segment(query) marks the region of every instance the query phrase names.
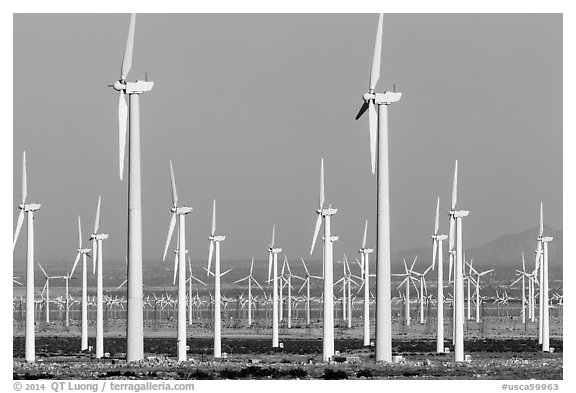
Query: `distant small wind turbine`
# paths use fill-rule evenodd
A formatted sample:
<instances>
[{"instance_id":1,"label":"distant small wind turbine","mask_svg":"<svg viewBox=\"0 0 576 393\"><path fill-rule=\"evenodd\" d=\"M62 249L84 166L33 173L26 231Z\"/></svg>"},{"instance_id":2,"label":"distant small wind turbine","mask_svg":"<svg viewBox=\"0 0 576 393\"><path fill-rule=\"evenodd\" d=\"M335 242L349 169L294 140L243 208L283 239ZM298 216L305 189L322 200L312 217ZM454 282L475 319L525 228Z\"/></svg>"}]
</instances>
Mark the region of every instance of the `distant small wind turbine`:
<instances>
[{"instance_id":1,"label":"distant small wind turbine","mask_svg":"<svg viewBox=\"0 0 576 393\"><path fill-rule=\"evenodd\" d=\"M360 253L361 259L360 263L362 274L362 283L360 288L364 287L364 302L363 300L364 314L363 321L364 325L363 329L364 333L364 346L370 346L370 321L369 306L370 302L369 281L370 274L369 273L369 254L373 252L374 249L366 248L366 244L367 230L368 220L366 220L361 250L357 251Z\"/></svg>"},{"instance_id":2,"label":"distant small wind turbine","mask_svg":"<svg viewBox=\"0 0 576 393\"><path fill-rule=\"evenodd\" d=\"M45 309L46 315L45 313L46 320L45 318L46 323L50 323L50 315L49 317L50 309L49 305L50 303L50 280L55 278L59 278L56 276L49 276L46 272L42 266L38 261L38 265L42 271L45 277L46 281L43 291L44 292L45 290L46 296L46 311Z\"/></svg>"},{"instance_id":3,"label":"distant small wind turbine","mask_svg":"<svg viewBox=\"0 0 576 393\"><path fill-rule=\"evenodd\" d=\"M252 259L248 276L235 281L233 282L236 284L241 282L247 280L248 286L248 326L252 326L252 305L253 301L252 290L252 282L255 284L264 292L264 289L254 277L253 274L254 260L253 256Z\"/></svg>"},{"instance_id":4,"label":"distant small wind turbine","mask_svg":"<svg viewBox=\"0 0 576 393\"><path fill-rule=\"evenodd\" d=\"M323 278L319 276L317 276L311 275L303 259L304 258L300 258L303 265L306 273L306 277L303 283L298 292L301 292L305 285L307 289L305 301L306 301L306 311L307 325L310 325L310 299L311 301L310 292L310 279L313 278L322 280Z\"/></svg>"},{"instance_id":5,"label":"distant small wind turbine","mask_svg":"<svg viewBox=\"0 0 576 393\"><path fill-rule=\"evenodd\" d=\"M25 358L26 362L35 363L35 348L34 311L34 212L40 209L41 204L35 203L26 203L27 191L26 154L24 150L23 155L22 190L22 200L19 206L20 210L13 242L13 248L15 248L20 230L24 220L24 215L26 212L27 222L27 251L26 274L26 307Z\"/></svg>"},{"instance_id":6,"label":"distant small wind turbine","mask_svg":"<svg viewBox=\"0 0 576 393\"><path fill-rule=\"evenodd\" d=\"M186 235L185 215L193 211L191 207L178 207L178 198L172 163L170 160L171 187L172 191L172 206L171 210L172 214L167 238L163 256L163 262L165 259L167 250L171 240L176 221L176 217L179 216L178 241L178 260L174 274L179 269L178 282L178 302L177 337L177 342L178 362L187 361L186 346L186 262L185 258L186 252Z\"/></svg>"},{"instance_id":7,"label":"distant small wind turbine","mask_svg":"<svg viewBox=\"0 0 576 393\"><path fill-rule=\"evenodd\" d=\"M273 270L273 292L271 297L272 301L272 347L275 348L279 347L279 331L278 288L278 275L277 254L283 249L275 247L275 223L273 226L271 242L268 249L269 253L268 276L268 284L271 280L271 273Z\"/></svg>"},{"instance_id":8,"label":"distant small wind turbine","mask_svg":"<svg viewBox=\"0 0 576 393\"><path fill-rule=\"evenodd\" d=\"M315 227L313 239L310 254L312 255L316 241L322 222L322 218L324 218L324 259L323 263L324 269L324 303L323 354L323 361L328 363L334 355L334 320L333 297L333 242L339 238L331 235L331 216L337 213L337 209L331 207L331 204L328 209L324 209L323 205L325 197L324 190L324 167L322 158L321 163L320 196L319 207L316 211L318 215Z\"/></svg>"},{"instance_id":9,"label":"distant small wind turbine","mask_svg":"<svg viewBox=\"0 0 576 393\"><path fill-rule=\"evenodd\" d=\"M221 285L220 281L222 276L230 271L230 270L220 273L221 269L220 262L220 243L225 240L225 236L220 235L216 235L216 201L214 200L213 204L212 225L211 234L209 238L210 241L209 250L208 266L207 271L209 275L211 272L210 270L213 252L215 248L215 256L214 271L213 273L215 282L214 305L214 358L222 358L221 345Z\"/></svg>"},{"instance_id":10,"label":"distant small wind turbine","mask_svg":"<svg viewBox=\"0 0 576 393\"><path fill-rule=\"evenodd\" d=\"M205 286L207 286L205 283L193 275L191 262L189 254L188 256L189 277L189 279L188 277L187 281L189 286L188 291L188 324L192 326L193 314L193 308L192 285L192 280L196 280L199 283Z\"/></svg>"},{"instance_id":11,"label":"distant small wind turbine","mask_svg":"<svg viewBox=\"0 0 576 393\"><path fill-rule=\"evenodd\" d=\"M96 336L96 349L95 358L102 358L104 355L104 342L103 305L103 278L102 274L103 270L102 259L102 241L108 238L108 234L98 233L100 221L100 215L101 197L99 196L96 215L95 218L94 230L90 239L93 243L93 255L92 253L93 265L97 274L97 301L96 305L97 309Z\"/></svg>"},{"instance_id":12,"label":"distant small wind turbine","mask_svg":"<svg viewBox=\"0 0 576 393\"><path fill-rule=\"evenodd\" d=\"M434 231L434 235L432 236L433 244L433 249L432 266L435 267L436 257L438 258L437 283L437 297L438 301L437 308L437 332L436 349L437 353L444 353L444 305L442 299L444 298L443 287L443 241L449 237L443 234L439 234L439 211L440 199L438 196L437 202Z\"/></svg>"},{"instance_id":13,"label":"distant small wind turbine","mask_svg":"<svg viewBox=\"0 0 576 393\"><path fill-rule=\"evenodd\" d=\"M398 276L405 277L397 287L399 289L403 285L405 285L405 304L404 302L405 310L405 315L406 325L409 326L411 317L410 316L410 284L411 282L418 294L419 290L415 283L421 281L412 275L415 273L413 269L417 259L417 255L414 259L410 269L408 269L405 259L403 259L405 273L392 274L392 276Z\"/></svg>"},{"instance_id":14,"label":"distant small wind turbine","mask_svg":"<svg viewBox=\"0 0 576 393\"><path fill-rule=\"evenodd\" d=\"M75 261L72 268L70 275L72 277L75 271L76 266L82 256L82 285L81 318L81 350L83 351L88 349L88 305L87 290L88 292L87 283L87 272L86 257L90 250L82 247L81 219L78 215L78 236L79 244Z\"/></svg>"}]
</instances>

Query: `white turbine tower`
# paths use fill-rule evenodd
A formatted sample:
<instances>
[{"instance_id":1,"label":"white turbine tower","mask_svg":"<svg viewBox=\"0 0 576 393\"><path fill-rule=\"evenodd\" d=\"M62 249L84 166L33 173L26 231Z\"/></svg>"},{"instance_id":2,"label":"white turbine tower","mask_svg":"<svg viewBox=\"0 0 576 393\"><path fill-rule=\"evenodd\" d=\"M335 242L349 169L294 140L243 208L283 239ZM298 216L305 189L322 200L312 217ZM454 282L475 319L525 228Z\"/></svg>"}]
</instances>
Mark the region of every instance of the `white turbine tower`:
<instances>
[{"instance_id":1,"label":"white turbine tower","mask_svg":"<svg viewBox=\"0 0 576 393\"><path fill-rule=\"evenodd\" d=\"M102 268L103 270L102 261L102 241L108 238L108 234L98 233L100 218L100 213L101 199L99 195L97 210L95 219L94 230L90 239L93 243L93 253L92 255L94 272L97 273L97 311L96 334L96 358L102 358L104 355L104 344L103 337L104 333L103 326L103 285Z\"/></svg>"},{"instance_id":2,"label":"white turbine tower","mask_svg":"<svg viewBox=\"0 0 576 393\"><path fill-rule=\"evenodd\" d=\"M442 234L438 234L439 226L439 209L440 199L438 196L436 211L433 240L433 251L432 266L435 267L436 256L438 256L437 285L437 332L436 349L437 353L444 353L444 308L443 301L444 297L443 290L443 241L447 239L447 235Z\"/></svg>"},{"instance_id":3,"label":"white turbine tower","mask_svg":"<svg viewBox=\"0 0 576 393\"><path fill-rule=\"evenodd\" d=\"M88 349L88 309L87 286L87 268L86 259L87 255L90 251L90 249L82 247L82 243L81 220L79 215L78 218L78 239L79 243L76 258L69 277L72 277L81 256L82 258L82 284L81 317L81 350L83 351Z\"/></svg>"},{"instance_id":4,"label":"white turbine tower","mask_svg":"<svg viewBox=\"0 0 576 393\"><path fill-rule=\"evenodd\" d=\"M247 280L248 286L248 325L251 326L252 324L252 304L253 300L252 293L252 281L264 292L263 288L253 276L254 257L252 257L250 268L249 275L233 282L236 284L241 282Z\"/></svg>"},{"instance_id":5,"label":"white turbine tower","mask_svg":"<svg viewBox=\"0 0 576 393\"><path fill-rule=\"evenodd\" d=\"M451 227L451 242L455 237L456 243L455 255L454 300L454 329L455 361L459 362L464 361L464 304L463 263L462 218L469 215L469 211L461 210L455 210L457 199L457 162L456 160L455 168L454 185L452 199L452 208L449 214L451 218L451 224L454 223Z\"/></svg>"},{"instance_id":6,"label":"white turbine tower","mask_svg":"<svg viewBox=\"0 0 576 393\"><path fill-rule=\"evenodd\" d=\"M230 271L230 270L220 274L221 267L220 264L220 243L225 240L225 236L220 235L216 235L216 202L214 199L213 206L212 225L211 234L209 238L210 242L209 249L209 253L207 273L210 274L210 270L212 258L215 248L215 258L214 271L213 273L215 282L214 297L214 358L222 358L221 347L221 307L220 303L221 293L220 281L222 276Z\"/></svg>"},{"instance_id":7,"label":"white turbine tower","mask_svg":"<svg viewBox=\"0 0 576 393\"><path fill-rule=\"evenodd\" d=\"M364 325L363 329L364 333L364 346L370 346L370 322L369 305L370 301L369 280L370 275L369 272L369 254L373 252L374 249L366 248L366 243L367 231L368 219L365 223L365 228L363 237L362 246L359 252L361 255L361 260L360 264L362 272L362 283L360 289L364 286L364 299L363 303L364 311Z\"/></svg>"},{"instance_id":8,"label":"white turbine tower","mask_svg":"<svg viewBox=\"0 0 576 393\"><path fill-rule=\"evenodd\" d=\"M400 100L401 93L393 92L386 92L382 94L374 92L380 73L383 14L380 14L376 38L373 61L370 77L369 91L363 95L364 103L356 117L357 120L367 109L369 116L370 142L371 161L373 173L377 172L377 255L376 280L377 284L376 303L376 346L375 357L376 361L392 362L392 329L391 308L390 245L390 221L389 188L388 137L388 105Z\"/></svg>"},{"instance_id":9,"label":"white turbine tower","mask_svg":"<svg viewBox=\"0 0 576 393\"><path fill-rule=\"evenodd\" d=\"M323 347L323 361L328 363L334 354L334 320L333 297L333 242L339 238L331 235L331 216L337 213L337 209L330 207L324 210L323 205L325 197L324 188L324 167L322 158L321 163L321 171L320 194L318 214L310 254L312 255L316 241L322 222L322 218L324 218L324 259L323 263L324 269L324 300L323 304L324 310Z\"/></svg>"},{"instance_id":10,"label":"white turbine tower","mask_svg":"<svg viewBox=\"0 0 576 393\"><path fill-rule=\"evenodd\" d=\"M177 243L178 253L178 261L175 267L175 275L177 270L179 270L178 281L178 309L177 332L177 343L178 361L182 362L187 360L186 347L186 261L185 257L186 253L185 233L186 229L185 222L185 216L193 210L190 206L178 207L178 199L177 192L173 170L172 162L170 160L170 167L172 194L172 206L171 210L172 214L167 238L163 256L163 262L165 259L167 250L171 240L176 221L176 217L179 216L178 239ZM127 282L130 286L130 277Z\"/></svg>"},{"instance_id":11,"label":"white turbine tower","mask_svg":"<svg viewBox=\"0 0 576 393\"><path fill-rule=\"evenodd\" d=\"M542 247L542 257L540 291L540 295L541 301L540 305L542 318L541 320L542 332L542 351L549 352L550 348L549 343L549 312L548 265L548 243L552 241L553 237L543 235L543 204L541 201L540 212L540 224L538 242L538 248Z\"/></svg>"},{"instance_id":12,"label":"white turbine tower","mask_svg":"<svg viewBox=\"0 0 576 393\"><path fill-rule=\"evenodd\" d=\"M141 188L140 139L139 98L141 94L152 90L153 82L149 81L142 81L128 82L126 79L132 63L135 23L135 14L132 14L121 70L120 79L110 86L119 93L118 109L119 123L119 169L120 179L123 180L124 158L127 129L128 128L129 149L128 156L128 242L127 323L126 333L127 337L127 361L133 361L143 359L144 355L143 338L143 306L142 283L142 221ZM125 96L127 93L129 97L129 104L127 104Z\"/></svg>"},{"instance_id":13,"label":"white turbine tower","mask_svg":"<svg viewBox=\"0 0 576 393\"><path fill-rule=\"evenodd\" d=\"M17 242L19 233L23 223L25 212L27 219L27 251L26 274L26 305L25 360L30 363L35 362L34 307L34 212L40 208L42 204L34 203L26 203L27 191L26 155L24 150L23 155L22 196L22 200L19 206L20 210L13 242L13 249Z\"/></svg>"},{"instance_id":14,"label":"white turbine tower","mask_svg":"<svg viewBox=\"0 0 576 393\"><path fill-rule=\"evenodd\" d=\"M271 273L273 270L273 284L272 305L272 347L274 348L279 347L279 336L278 289L278 277L277 254L283 250L275 247L275 224L273 225L272 238L269 247L268 284L271 280Z\"/></svg>"}]
</instances>

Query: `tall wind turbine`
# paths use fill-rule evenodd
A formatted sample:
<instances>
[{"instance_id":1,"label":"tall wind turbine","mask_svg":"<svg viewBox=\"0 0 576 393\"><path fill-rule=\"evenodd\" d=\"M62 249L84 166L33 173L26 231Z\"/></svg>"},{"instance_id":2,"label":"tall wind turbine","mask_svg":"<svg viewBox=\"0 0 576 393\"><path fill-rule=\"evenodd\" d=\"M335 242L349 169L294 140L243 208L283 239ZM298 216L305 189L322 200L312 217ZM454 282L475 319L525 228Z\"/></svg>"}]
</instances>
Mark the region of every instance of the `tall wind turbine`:
<instances>
[{"instance_id":1,"label":"tall wind turbine","mask_svg":"<svg viewBox=\"0 0 576 393\"><path fill-rule=\"evenodd\" d=\"M454 302L454 320L455 326L454 331L455 361L459 362L464 361L464 296L463 273L463 265L462 218L469 215L469 211L461 210L456 210L457 194L457 162L456 160L454 184L452 199L452 208L449 213L451 218L455 223L454 227L451 226L451 241L455 238L456 242L455 257L455 268L454 287L455 291ZM456 233L454 234L454 228Z\"/></svg>"},{"instance_id":2,"label":"tall wind turbine","mask_svg":"<svg viewBox=\"0 0 576 393\"><path fill-rule=\"evenodd\" d=\"M436 347L437 353L444 353L444 310L443 301L444 297L443 290L443 241L447 239L447 235L442 234L438 234L439 226L439 209L440 199L438 196L436 211L433 240L433 251L432 266L435 267L436 255L438 258L437 283L437 334Z\"/></svg>"},{"instance_id":3,"label":"tall wind turbine","mask_svg":"<svg viewBox=\"0 0 576 393\"><path fill-rule=\"evenodd\" d=\"M337 209L330 207L324 210L323 205L325 197L324 186L324 167L322 158L321 163L321 173L320 192L319 207L317 210L318 217L316 222L310 255L312 255L316 241L322 222L322 218L324 218L324 259L323 263L324 269L324 299L323 306L324 310L323 345L323 361L328 362L334 355L334 320L333 297L333 242L339 238L331 235L331 216L337 213Z\"/></svg>"},{"instance_id":4,"label":"tall wind turbine","mask_svg":"<svg viewBox=\"0 0 576 393\"><path fill-rule=\"evenodd\" d=\"M121 69L120 79L110 86L119 93L118 109L119 123L119 169L120 179L123 180L124 158L127 130L129 141L128 164L128 244L127 323L126 333L127 339L127 360L132 361L144 359L143 334L143 305L142 282L142 222L141 189L140 140L139 100L140 94L151 91L154 82L137 80L129 83L126 79L132 63L135 25L136 14L132 14ZM129 97L129 103L126 102L126 93Z\"/></svg>"},{"instance_id":5,"label":"tall wind turbine","mask_svg":"<svg viewBox=\"0 0 576 393\"><path fill-rule=\"evenodd\" d=\"M177 343L178 361L182 362L187 360L186 349L186 263L185 258L186 252L185 233L185 216L193 210L188 206L178 207L178 199L177 192L173 170L172 162L170 160L170 168L172 192L172 206L171 210L172 214L166 243L163 256L163 262L165 259L167 250L171 240L176 221L177 216L179 217L178 240L178 261L175 267L175 275L177 267L179 272L178 279L178 309L177 332ZM130 285L130 276L128 279L128 285Z\"/></svg>"},{"instance_id":6,"label":"tall wind turbine","mask_svg":"<svg viewBox=\"0 0 576 393\"><path fill-rule=\"evenodd\" d=\"M389 188L388 132L388 105L400 100L401 94L396 92L375 93L374 90L379 79L380 71L382 36L383 14L380 13L369 85L369 91L363 95L364 103L355 119L360 118L364 112L368 109L369 120L372 173L377 172L377 254L376 281L377 285L376 302L376 340L375 357L376 361L392 362L392 329L391 308L390 245L390 221Z\"/></svg>"},{"instance_id":7,"label":"tall wind turbine","mask_svg":"<svg viewBox=\"0 0 576 393\"><path fill-rule=\"evenodd\" d=\"M215 248L214 281L215 279L214 310L214 358L221 358L221 309L220 300L221 296L220 281L221 277L228 272L220 273L220 243L225 240L225 236L220 235L216 235L216 202L214 199L213 206L212 225L211 234L209 238L210 241L209 250L208 266L207 270L210 274L211 261Z\"/></svg>"},{"instance_id":8,"label":"tall wind turbine","mask_svg":"<svg viewBox=\"0 0 576 393\"><path fill-rule=\"evenodd\" d=\"M542 351L547 352L550 350L549 343L549 305L548 272L548 243L552 241L553 237L543 235L543 204L541 201L540 212L540 224L538 241L540 250L540 243L542 246L542 264L541 268L542 272L541 276L540 289L541 302L540 304L542 318L541 326L542 324Z\"/></svg>"},{"instance_id":9,"label":"tall wind turbine","mask_svg":"<svg viewBox=\"0 0 576 393\"><path fill-rule=\"evenodd\" d=\"M366 248L366 243L367 231L368 219L365 223L365 228L363 237L362 246L359 252L361 256L362 284L360 284L364 286L364 299L363 303L364 309L364 342L363 346L370 346L370 322L369 305L370 301L369 280L370 275L369 272L369 254L373 252L374 249Z\"/></svg>"},{"instance_id":10,"label":"tall wind turbine","mask_svg":"<svg viewBox=\"0 0 576 393\"><path fill-rule=\"evenodd\" d=\"M271 273L273 270L273 284L272 305L272 347L274 348L279 347L279 332L278 287L278 277L277 254L283 249L275 247L275 223L273 226L271 242L269 248L268 283L270 283L271 277Z\"/></svg>"},{"instance_id":11,"label":"tall wind turbine","mask_svg":"<svg viewBox=\"0 0 576 393\"><path fill-rule=\"evenodd\" d=\"M82 258L82 296L81 307L81 350L83 351L88 349L88 312L87 283L87 270L86 257L90 250L90 249L82 247L82 243L81 220L79 215L78 217L78 238L79 244L76 257L69 277L72 277L81 256Z\"/></svg>"},{"instance_id":12,"label":"tall wind turbine","mask_svg":"<svg viewBox=\"0 0 576 393\"><path fill-rule=\"evenodd\" d=\"M98 233L100 220L100 215L101 197L99 196L97 209L93 233L90 238L93 242L93 252L92 256L93 260L93 265L96 269L97 277L97 312L96 335L96 358L102 358L104 355L104 344L103 337L104 333L103 326L103 292L102 261L102 241L108 238L108 234Z\"/></svg>"},{"instance_id":13,"label":"tall wind turbine","mask_svg":"<svg viewBox=\"0 0 576 393\"><path fill-rule=\"evenodd\" d=\"M20 210L13 242L13 249L17 242L20 230L24 220L25 212L27 219L27 251L26 274L26 303L25 360L30 363L35 362L34 302L34 212L40 208L42 204L34 203L26 203L27 191L26 154L24 150L23 155L22 194L22 200L19 206Z\"/></svg>"},{"instance_id":14,"label":"tall wind turbine","mask_svg":"<svg viewBox=\"0 0 576 393\"><path fill-rule=\"evenodd\" d=\"M264 290L257 280L253 276L254 257L253 256L250 267L249 275L233 282L236 284L241 282L247 280L248 286L248 325L251 326L252 324L252 304L253 300L252 293L252 281L264 292Z\"/></svg>"}]
</instances>

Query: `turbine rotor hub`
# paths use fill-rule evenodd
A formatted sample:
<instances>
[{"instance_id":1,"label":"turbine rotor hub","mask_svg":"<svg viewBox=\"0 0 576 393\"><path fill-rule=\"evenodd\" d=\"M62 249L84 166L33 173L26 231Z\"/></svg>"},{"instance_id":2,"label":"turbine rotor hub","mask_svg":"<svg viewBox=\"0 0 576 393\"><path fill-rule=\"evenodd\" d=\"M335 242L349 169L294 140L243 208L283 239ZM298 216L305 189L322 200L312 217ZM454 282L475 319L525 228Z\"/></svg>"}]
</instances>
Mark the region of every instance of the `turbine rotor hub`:
<instances>
[{"instance_id":1,"label":"turbine rotor hub","mask_svg":"<svg viewBox=\"0 0 576 393\"><path fill-rule=\"evenodd\" d=\"M119 80L118 80L111 86L117 91L121 91L126 89L126 85L125 81Z\"/></svg>"}]
</instances>

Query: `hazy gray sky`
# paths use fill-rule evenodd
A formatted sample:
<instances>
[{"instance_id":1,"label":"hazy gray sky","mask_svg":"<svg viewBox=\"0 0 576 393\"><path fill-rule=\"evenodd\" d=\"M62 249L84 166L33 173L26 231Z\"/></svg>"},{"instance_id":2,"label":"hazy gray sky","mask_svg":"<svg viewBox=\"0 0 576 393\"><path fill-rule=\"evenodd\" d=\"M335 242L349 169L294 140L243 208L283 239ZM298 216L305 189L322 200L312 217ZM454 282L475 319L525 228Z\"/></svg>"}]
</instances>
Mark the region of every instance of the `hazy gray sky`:
<instances>
[{"instance_id":1,"label":"hazy gray sky","mask_svg":"<svg viewBox=\"0 0 576 393\"><path fill-rule=\"evenodd\" d=\"M277 226L277 243L292 258L309 255L318 201L320 157L325 157L326 201L339 209L333 220L333 233L340 236L334 255L351 254L360 246L364 220L369 218L369 243L374 246L376 195L375 177L371 174L367 119L353 120L368 85L377 21L377 14L141 14L137 16L134 58L129 80L144 79L145 71L155 83L153 91L141 96L141 108L144 260L160 260L170 217L169 159L173 161L180 200L194 207L187 220L187 246L193 259L207 258L212 198L217 200L217 232L228 236L222 246L222 259L265 258L273 221ZM546 226L562 228L562 14L385 14L381 77L377 90L392 89L394 82L403 99L389 109L392 249L397 251L430 244L437 195L441 197L441 228L446 233L454 160L459 159L459 205L471 211L465 222L464 247L480 245L503 234L521 231L537 225L539 202L544 201ZM127 182L118 178L117 93L106 86L118 79L129 22L128 14L15 14L14 23L13 229L16 221L20 196L22 149L27 151L29 200L43 203L35 221L37 260L72 260L76 252L77 214L82 215L86 240L92 228L98 195L102 195L101 230L111 235L105 244L104 259L124 260L126 246ZM25 259L25 231L13 255L16 261ZM318 247L314 258L322 258Z\"/></svg>"}]
</instances>

